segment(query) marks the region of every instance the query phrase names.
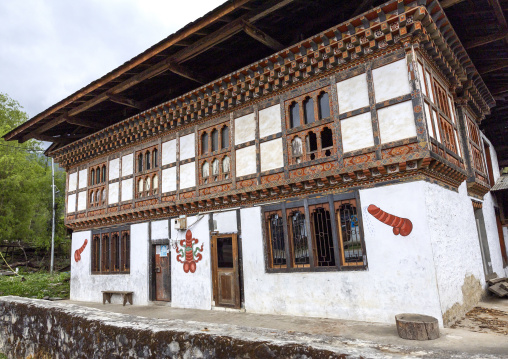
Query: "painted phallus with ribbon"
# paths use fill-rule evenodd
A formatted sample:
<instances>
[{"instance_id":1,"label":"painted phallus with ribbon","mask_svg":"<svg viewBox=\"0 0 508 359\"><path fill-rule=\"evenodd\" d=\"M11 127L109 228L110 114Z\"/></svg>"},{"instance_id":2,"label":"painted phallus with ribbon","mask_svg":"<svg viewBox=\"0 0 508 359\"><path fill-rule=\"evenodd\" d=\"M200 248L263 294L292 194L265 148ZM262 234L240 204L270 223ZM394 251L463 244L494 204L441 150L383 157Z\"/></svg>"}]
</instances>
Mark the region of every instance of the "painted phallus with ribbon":
<instances>
[{"instance_id":1,"label":"painted phallus with ribbon","mask_svg":"<svg viewBox=\"0 0 508 359\"><path fill-rule=\"evenodd\" d=\"M180 246L183 248L178 248L178 244L176 249L179 253L176 259L178 262L183 263L183 268L185 273L189 272L194 273L196 270L196 265L202 258L202 254L198 253L203 251L204 244L202 243L201 247L193 246L199 242L197 238L192 238L192 232L189 230L187 230L186 235L186 239L180 241ZM184 261L180 260L185 257Z\"/></svg>"}]
</instances>

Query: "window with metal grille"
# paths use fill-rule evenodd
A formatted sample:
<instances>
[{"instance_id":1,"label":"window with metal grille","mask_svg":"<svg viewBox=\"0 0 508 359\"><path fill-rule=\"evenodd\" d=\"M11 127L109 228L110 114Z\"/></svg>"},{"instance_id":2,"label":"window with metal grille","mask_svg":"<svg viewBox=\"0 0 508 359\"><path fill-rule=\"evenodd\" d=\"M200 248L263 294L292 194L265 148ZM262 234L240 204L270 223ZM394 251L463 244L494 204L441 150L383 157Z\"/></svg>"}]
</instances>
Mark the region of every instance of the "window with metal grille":
<instances>
[{"instance_id":1,"label":"window with metal grille","mask_svg":"<svg viewBox=\"0 0 508 359\"><path fill-rule=\"evenodd\" d=\"M315 262L316 266L334 266L335 264L334 247L330 212L328 203L321 204L309 207L311 225L310 225L313 242Z\"/></svg>"},{"instance_id":2,"label":"window with metal grille","mask_svg":"<svg viewBox=\"0 0 508 359\"><path fill-rule=\"evenodd\" d=\"M286 248L284 234L284 226L282 214L282 211L276 211L274 212L269 212L265 213L266 223L270 241L269 246L269 254L270 266L273 268L282 267L286 267L287 263Z\"/></svg>"},{"instance_id":3,"label":"window with metal grille","mask_svg":"<svg viewBox=\"0 0 508 359\"><path fill-rule=\"evenodd\" d=\"M289 232L289 236L292 258L293 267L309 267L310 263L310 257L307 232L305 220L306 220L303 206L300 208L287 210L289 213L288 218Z\"/></svg>"},{"instance_id":4,"label":"window with metal grille","mask_svg":"<svg viewBox=\"0 0 508 359\"><path fill-rule=\"evenodd\" d=\"M97 234L92 236L91 257L91 270L92 274L99 273L100 273L100 259L101 255L100 248L100 236L101 235Z\"/></svg>"},{"instance_id":5,"label":"window with metal grille","mask_svg":"<svg viewBox=\"0 0 508 359\"><path fill-rule=\"evenodd\" d=\"M358 204L359 200L357 192L353 193L306 198L302 200L289 200L279 204L265 206L263 210L265 223L265 241L267 253L267 272L316 271L358 269L365 268L367 264L365 247L361 222L361 213Z\"/></svg>"},{"instance_id":6,"label":"window with metal grille","mask_svg":"<svg viewBox=\"0 0 508 359\"><path fill-rule=\"evenodd\" d=\"M351 199L349 200L337 201L334 203L336 216L338 225L340 251L341 255L341 262L342 266L359 266L363 265L363 256L364 254L357 208L355 199Z\"/></svg>"},{"instance_id":7,"label":"window with metal grille","mask_svg":"<svg viewBox=\"0 0 508 359\"><path fill-rule=\"evenodd\" d=\"M92 235L91 258L91 270L92 274L128 274L130 271L130 233L128 229L111 228L106 229L95 230Z\"/></svg>"}]
</instances>

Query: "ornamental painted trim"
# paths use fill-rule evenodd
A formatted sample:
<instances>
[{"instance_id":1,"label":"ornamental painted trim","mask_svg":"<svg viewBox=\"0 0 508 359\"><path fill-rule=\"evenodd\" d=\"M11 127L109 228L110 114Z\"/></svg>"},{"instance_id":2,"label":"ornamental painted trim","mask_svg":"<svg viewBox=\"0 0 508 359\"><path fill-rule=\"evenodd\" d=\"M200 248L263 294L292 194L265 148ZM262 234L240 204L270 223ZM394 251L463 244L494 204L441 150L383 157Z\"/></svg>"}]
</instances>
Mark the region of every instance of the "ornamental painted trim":
<instances>
[{"instance_id":1,"label":"ornamental painted trim","mask_svg":"<svg viewBox=\"0 0 508 359\"><path fill-rule=\"evenodd\" d=\"M439 2L422 0L394 0L364 14L316 35L266 58L174 99L54 151L50 154L63 166L68 168L72 162L84 162L87 157L105 153L115 146L114 139L121 139L123 145L139 142L167 131L210 117L256 102L258 98L276 94L299 83L350 67L357 59L373 57L373 53L400 42L408 49L413 41L425 48L454 86L459 87L467 80L466 68L475 68L454 31L450 29L449 22ZM495 102L481 78L475 75L472 88L466 91L472 101L484 114L488 114ZM446 31L446 39L441 31Z\"/></svg>"}]
</instances>

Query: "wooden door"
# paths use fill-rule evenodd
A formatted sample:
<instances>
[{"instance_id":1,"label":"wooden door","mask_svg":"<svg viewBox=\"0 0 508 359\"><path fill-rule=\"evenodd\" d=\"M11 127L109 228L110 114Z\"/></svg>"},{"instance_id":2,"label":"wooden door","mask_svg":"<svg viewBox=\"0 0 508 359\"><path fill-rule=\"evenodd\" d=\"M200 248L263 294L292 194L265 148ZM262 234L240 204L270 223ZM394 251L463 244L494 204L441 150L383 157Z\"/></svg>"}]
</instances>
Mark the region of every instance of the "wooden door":
<instances>
[{"instance_id":1,"label":"wooden door","mask_svg":"<svg viewBox=\"0 0 508 359\"><path fill-rule=\"evenodd\" d=\"M155 265L154 269L155 273L155 301L171 301L171 258L169 250L169 245L156 245L155 252L155 259L154 263Z\"/></svg>"},{"instance_id":2,"label":"wooden door","mask_svg":"<svg viewBox=\"0 0 508 359\"><path fill-rule=\"evenodd\" d=\"M220 306L236 308L240 308L240 293L237 236L236 234L230 234L228 235L218 235L212 237L212 265L213 287L213 294L216 306Z\"/></svg>"}]
</instances>

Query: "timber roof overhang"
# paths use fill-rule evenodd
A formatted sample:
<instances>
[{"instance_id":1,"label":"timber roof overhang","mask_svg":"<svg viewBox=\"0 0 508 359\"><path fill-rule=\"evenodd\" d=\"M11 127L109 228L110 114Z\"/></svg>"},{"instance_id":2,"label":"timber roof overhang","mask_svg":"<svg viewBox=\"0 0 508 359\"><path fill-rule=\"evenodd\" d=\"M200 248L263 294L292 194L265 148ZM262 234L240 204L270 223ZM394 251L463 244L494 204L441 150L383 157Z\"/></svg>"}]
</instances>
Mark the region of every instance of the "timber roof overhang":
<instances>
[{"instance_id":1,"label":"timber roof overhang","mask_svg":"<svg viewBox=\"0 0 508 359\"><path fill-rule=\"evenodd\" d=\"M436 41L447 43L464 72L457 74L464 93L474 102L484 115L490 113L490 109L495 103L483 81L476 60L471 61L462 44L470 41L471 32L461 35L469 25L459 20L462 6L472 6L483 1L490 4L484 10L492 8L497 22L499 15L490 3L500 3L496 0L465 1L455 0L443 0L440 7L438 1L424 0L403 0L393 1L365 0L358 2L343 0L315 0L311 1L291 0L266 1L262 0L236 0L227 2L163 40L139 55L36 116L3 137L8 140L26 141L31 138L53 142L46 154L53 155L67 145L77 141L168 101L189 93L203 85L271 55L277 51L294 46L312 35L318 34L346 20L355 27L362 26L362 21L379 15L378 9L386 9L386 4L415 3L428 6L431 20L439 31L429 35ZM480 68L483 64L484 57L478 56ZM493 119L496 126L503 120ZM351 32L346 25L345 32ZM442 7L447 9L444 15ZM498 149L494 138L494 146Z\"/></svg>"}]
</instances>

